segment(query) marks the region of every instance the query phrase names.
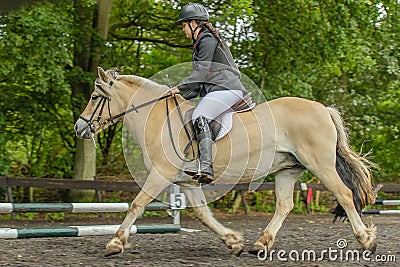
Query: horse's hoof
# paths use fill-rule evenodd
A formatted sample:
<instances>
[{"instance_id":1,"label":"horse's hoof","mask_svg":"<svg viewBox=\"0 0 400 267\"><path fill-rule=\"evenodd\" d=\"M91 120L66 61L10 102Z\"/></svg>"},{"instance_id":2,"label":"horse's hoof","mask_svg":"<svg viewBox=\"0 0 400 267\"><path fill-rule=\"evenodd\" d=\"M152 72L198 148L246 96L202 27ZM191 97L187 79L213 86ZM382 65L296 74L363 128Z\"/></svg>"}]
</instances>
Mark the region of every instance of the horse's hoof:
<instances>
[{"instance_id":1,"label":"horse's hoof","mask_svg":"<svg viewBox=\"0 0 400 267\"><path fill-rule=\"evenodd\" d=\"M107 257L113 255L118 254L123 252L124 247L121 241L115 237L107 244L106 249L105 257Z\"/></svg>"},{"instance_id":2,"label":"horse's hoof","mask_svg":"<svg viewBox=\"0 0 400 267\"><path fill-rule=\"evenodd\" d=\"M128 243L128 242L124 245L124 249L129 249L133 247L134 245L132 243Z\"/></svg>"},{"instance_id":3,"label":"horse's hoof","mask_svg":"<svg viewBox=\"0 0 400 267\"><path fill-rule=\"evenodd\" d=\"M252 249L248 251L249 253L250 254L256 256L260 259L266 258L267 255L265 250L258 250Z\"/></svg>"},{"instance_id":4,"label":"horse's hoof","mask_svg":"<svg viewBox=\"0 0 400 267\"><path fill-rule=\"evenodd\" d=\"M243 250L244 246L243 244L236 244L238 245L234 245L231 247L230 254L233 255L234 255L238 257L240 256Z\"/></svg>"},{"instance_id":5,"label":"horse's hoof","mask_svg":"<svg viewBox=\"0 0 400 267\"><path fill-rule=\"evenodd\" d=\"M123 250L119 248L115 248L117 249L114 249L110 250L112 249L107 249L106 252L104 256L107 257L117 254L121 253Z\"/></svg>"},{"instance_id":6,"label":"horse's hoof","mask_svg":"<svg viewBox=\"0 0 400 267\"><path fill-rule=\"evenodd\" d=\"M258 256L259 257L264 257L266 252L266 247L264 247L260 245L254 245L249 251L248 250L249 254Z\"/></svg>"},{"instance_id":7,"label":"horse's hoof","mask_svg":"<svg viewBox=\"0 0 400 267\"><path fill-rule=\"evenodd\" d=\"M368 250L370 251L374 254L375 254L377 247L377 242L375 241L374 240L373 244L372 244L370 249Z\"/></svg>"}]
</instances>

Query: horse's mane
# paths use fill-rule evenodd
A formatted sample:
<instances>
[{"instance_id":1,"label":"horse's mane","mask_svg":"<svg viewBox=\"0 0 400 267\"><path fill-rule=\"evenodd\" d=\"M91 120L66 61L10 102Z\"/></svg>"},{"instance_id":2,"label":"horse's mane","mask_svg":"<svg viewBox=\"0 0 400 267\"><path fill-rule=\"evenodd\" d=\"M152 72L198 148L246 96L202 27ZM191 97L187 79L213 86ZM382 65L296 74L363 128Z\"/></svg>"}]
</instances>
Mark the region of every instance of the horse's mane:
<instances>
[{"instance_id":1,"label":"horse's mane","mask_svg":"<svg viewBox=\"0 0 400 267\"><path fill-rule=\"evenodd\" d=\"M121 80L129 83L134 84L140 87L146 88L150 88L162 91L162 93L165 93L166 89L165 86L159 84L149 79L134 75L119 75L117 78L120 82Z\"/></svg>"},{"instance_id":2,"label":"horse's mane","mask_svg":"<svg viewBox=\"0 0 400 267\"><path fill-rule=\"evenodd\" d=\"M151 82L150 80L139 76L133 75L119 75L117 79L120 80L122 80L130 83L135 84L139 86L141 86L150 81Z\"/></svg>"}]
</instances>

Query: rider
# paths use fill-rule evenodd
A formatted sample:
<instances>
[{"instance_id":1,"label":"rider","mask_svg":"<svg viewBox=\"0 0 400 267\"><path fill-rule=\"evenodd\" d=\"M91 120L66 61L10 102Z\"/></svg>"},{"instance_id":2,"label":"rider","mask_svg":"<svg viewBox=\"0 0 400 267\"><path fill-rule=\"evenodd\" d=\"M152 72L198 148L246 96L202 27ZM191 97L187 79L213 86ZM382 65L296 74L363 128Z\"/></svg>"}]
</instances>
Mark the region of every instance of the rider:
<instances>
[{"instance_id":1,"label":"rider","mask_svg":"<svg viewBox=\"0 0 400 267\"><path fill-rule=\"evenodd\" d=\"M175 94L181 92L185 99L192 99L200 95L201 99L195 108L192 116L192 120L196 134L196 139L198 144L200 165L197 167L187 167L184 171L195 179L198 179L200 183L211 183L214 179L214 174L212 164L212 141L210 128L208 123L215 119L219 115L223 113L243 98L246 91L240 80L240 73L235 63L231 53L226 43L220 36L218 32L209 21L209 13L203 5L196 3L189 3L181 9L177 22L177 24L182 24L185 35L193 40L192 74L176 86L170 89L170 94Z\"/></svg>"}]
</instances>

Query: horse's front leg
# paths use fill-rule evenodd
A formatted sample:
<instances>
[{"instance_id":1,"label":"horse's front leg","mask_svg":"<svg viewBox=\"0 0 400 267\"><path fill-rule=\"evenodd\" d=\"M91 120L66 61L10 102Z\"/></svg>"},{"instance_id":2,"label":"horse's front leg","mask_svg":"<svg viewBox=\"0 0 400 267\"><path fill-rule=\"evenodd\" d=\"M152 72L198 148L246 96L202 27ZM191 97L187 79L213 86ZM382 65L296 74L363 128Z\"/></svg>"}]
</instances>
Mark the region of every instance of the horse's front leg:
<instances>
[{"instance_id":1,"label":"horse's front leg","mask_svg":"<svg viewBox=\"0 0 400 267\"><path fill-rule=\"evenodd\" d=\"M234 255L239 256L243 250L243 234L225 227L216 220L207 205L205 197L203 192L200 188L196 187L190 187L186 188L182 187L182 190L193 207L197 217L201 220L202 223L218 235L218 236L226 245L230 249L230 253Z\"/></svg>"},{"instance_id":2,"label":"horse's front leg","mask_svg":"<svg viewBox=\"0 0 400 267\"><path fill-rule=\"evenodd\" d=\"M115 254L120 253L124 251L124 249L131 248L132 246L128 241L129 236L132 226L138 217L140 217L144 210L145 206L151 202L161 191L171 184L170 182L160 176L156 171L152 171L147 178L145 183L142 189L135 198L132 202L128 210L125 218L118 230L112 239L106 246L106 257Z\"/></svg>"}]
</instances>

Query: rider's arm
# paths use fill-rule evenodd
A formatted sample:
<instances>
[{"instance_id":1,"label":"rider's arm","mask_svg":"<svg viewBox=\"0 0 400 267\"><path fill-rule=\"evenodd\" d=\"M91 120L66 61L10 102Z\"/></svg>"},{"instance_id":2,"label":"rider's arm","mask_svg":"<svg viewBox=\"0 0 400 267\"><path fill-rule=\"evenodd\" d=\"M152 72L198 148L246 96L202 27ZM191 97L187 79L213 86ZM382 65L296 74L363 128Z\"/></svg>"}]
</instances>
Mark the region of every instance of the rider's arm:
<instances>
[{"instance_id":1,"label":"rider's arm","mask_svg":"<svg viewBox=\"0 0 400 267\"><path fill-rule=\"evenodd\" d=\"M187 99L195 97L199 94L200 90L201 84L204 83L212 62L217 42L216 38L210 33L203 33L196 42L195 47L193 53L193 70L191 75L185 79L177 86L184 96L189 96Z\"/></svg>"}]
</instances>

